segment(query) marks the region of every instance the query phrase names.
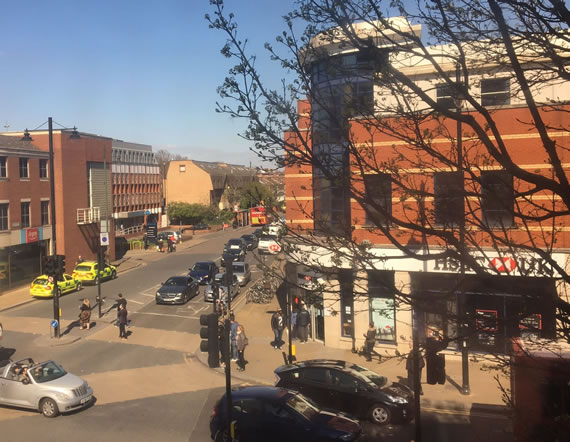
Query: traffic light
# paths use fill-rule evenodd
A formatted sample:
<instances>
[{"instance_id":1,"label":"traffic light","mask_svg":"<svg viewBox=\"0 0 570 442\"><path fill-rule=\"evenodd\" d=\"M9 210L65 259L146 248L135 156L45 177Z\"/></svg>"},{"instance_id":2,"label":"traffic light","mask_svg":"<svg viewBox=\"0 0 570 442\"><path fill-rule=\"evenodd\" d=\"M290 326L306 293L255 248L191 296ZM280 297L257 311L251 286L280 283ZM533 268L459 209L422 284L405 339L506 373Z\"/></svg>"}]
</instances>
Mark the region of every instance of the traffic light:
<instances>
[{"instance_id":1,"label":"traffic light","mask_svg":"<svg viewBox=\"0 0 570 442\"><path fill-rule=\"evenodd\" d=\"M66 264L65 259L65 255L56 255L56 263L55 276L60 280L64 279L63 278L63 274L65 273L65 268Z\"/></svg>"},{"instance_id":2,"label":"traffic light","mask_svg":"<svg viewBox=\"0 0 570 442\"><path fill-rule=\"evenodd\" d=\"M56 260L55 256L43 256L43 260L42 265L43 269L43 273L48 276L54 276L56 271Z\"/></svg>"},{"instance_id":3,"label":"traffic light","mask_svg":"<svg viewBox=\"0 0 570 442\"><path fill-rule=\"evenodd\" d=\"M219 367L219 353L218 330L218 316L214 313L209 314L200 315L200 325L205 326L200 328L200 337L203 339L200 344L200 351L208 353L208 364L210 368L214 368Z\"/></svg>"}]
</instances>

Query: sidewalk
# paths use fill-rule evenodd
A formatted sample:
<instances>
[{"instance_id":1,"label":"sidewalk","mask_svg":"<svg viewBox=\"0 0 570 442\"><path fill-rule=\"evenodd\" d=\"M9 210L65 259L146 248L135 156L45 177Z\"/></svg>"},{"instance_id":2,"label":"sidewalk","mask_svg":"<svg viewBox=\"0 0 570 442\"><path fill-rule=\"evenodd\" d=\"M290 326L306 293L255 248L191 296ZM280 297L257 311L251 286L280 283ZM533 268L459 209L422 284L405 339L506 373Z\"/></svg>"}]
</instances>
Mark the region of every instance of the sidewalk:
<instances>
[{"instance_id":1,"label":"sidewalk","mask_svg":"<svg viewBox=\"0 0 570 442\"><path fill-rule=\"evenodd\" d=\"M460 359L447 358L446 363L447 382L443 385L427 385L425 379L425 369L422 373L422 383L424 394L421 400L422 408L426 410L432 409L445 410L451 413L456 412L460 414L478 410L488 413L507 412L501 397L501 393L493 376L498 373L482 371L483 364L471 361L469 366L471 395L461 395L458 389L462 381L462 368ZM277 309L277 301L275 297L271 304L247 304L239 306L235 311L237 322L243 325L249 342L245 352L245 358L249 361L245 372L238 372L236 364L232 363L232 377L251 383L260 384L273 384L275 380L274 369L284 363L282 352L273 348L270 343L273 339L273 333L270 327L271 314ZM320 343L312 342L301 344L298 340L293 340L296 350L297 361L309 359L328 359L349 361L368 368L394 381L407 378L404 358L391 358L380 363L376 357L370 363L363 357L346 350L327 347ZM198 350L197 355L199 360L207 365L207 353L203 353ZM288 337L286 331L282 339L287 342L282 348L287 354L288 348ZM503 377L500 382L508 387L508 379ZM217 368L218 372L223 372L223 368Z\"/></svg>"}]
</instances>

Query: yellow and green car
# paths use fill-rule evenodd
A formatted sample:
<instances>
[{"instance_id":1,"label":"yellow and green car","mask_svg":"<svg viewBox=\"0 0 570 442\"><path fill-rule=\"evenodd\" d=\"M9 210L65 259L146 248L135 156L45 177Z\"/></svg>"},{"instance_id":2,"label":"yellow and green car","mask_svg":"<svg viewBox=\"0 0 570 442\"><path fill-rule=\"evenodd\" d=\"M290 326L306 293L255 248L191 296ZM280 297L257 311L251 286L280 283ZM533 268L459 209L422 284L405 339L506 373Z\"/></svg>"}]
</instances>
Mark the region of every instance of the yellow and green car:
<instances>
[{"instance_id":1,"label":"yellow and green car","mask_svg":"<svg viewBox=\"0 0 570 442\"><path fill-rule=\"evenodd\" d=\"M102 269L98 271L98 263L95 261L84 261L76 266L72 274L72 277L86 283L90 283L97 284L100 280L102 281L116 278L117 274L116 267L114 266L105 264Z\"/></svg>"},{"instance_id":2,"label":"yellow and green car","mask_svg":"<svg viewBox=\"0 0 570 442\"><path fill-rule=\"evenodd\" d=\"M53 297L53 282L50 282L48 275L41 275L34 279L30 286L30 295L36 297ZM71 292L81 290L82 282L67 274L63 274L63 281L58 281L58 290L60 295Z\"/></svg>"}]
</instances>

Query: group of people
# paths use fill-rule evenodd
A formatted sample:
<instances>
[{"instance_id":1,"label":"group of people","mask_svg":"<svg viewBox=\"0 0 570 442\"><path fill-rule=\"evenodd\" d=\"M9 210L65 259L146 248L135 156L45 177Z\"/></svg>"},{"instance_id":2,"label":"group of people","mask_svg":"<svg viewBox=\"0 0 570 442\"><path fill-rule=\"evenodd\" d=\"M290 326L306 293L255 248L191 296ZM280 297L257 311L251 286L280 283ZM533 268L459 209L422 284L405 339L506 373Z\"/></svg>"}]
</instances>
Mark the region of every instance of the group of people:
<instances>
[{"instance_id":1,"label":"group of people","mask_svg":"<svg viewBox=\"0 0 570 442\"><path fill-rule=\"evenodd\" d=\"M298 339L302 343L308 343L309 329L311 321L311 316L304 302L302 302L300 308L294 308L291 314L291 335L292 339ZM285 326L281 308L278 308L277 312L272 316L271 326L275 334L275 342L280 342L280 345L274 346L275 348L280 349L283 342L281 338ZM279 319L275 318L275 323L273 318L277 316L281 317L281 322L283 325L280 331L279 340L277 335L276 328L274 325L279 323Z\"/></svg>"},{"instance_id":2,"label":"group of people","mask_svg":"<svg viewBox=\"0 0 570 442\"><path fill-rule=\"evenodd\" d=\"M119 338L123 339L127 339L126 327L128 323L128 313L126 308L127 300L123 297L122 293L119 293L116 304L117 313L117 317L115 325L118 326L120 331ZM89 299L85 298L80 307L79 317L80 323L80 330L86 329L90 329L91 323L91 314L92 308Z\"/></svg>"},{"instance_id":3,"label":"group of people","mask_svg":"<svg viewBox=\"0 0 570 442\"><path fill-rule=\"evenodd\" d=\"M222 361L228 361L228 350L230 351L231 361L236 362L238 371L244 371L248 361L245 360L245 350L248 344L248 339L245 333L244 327L237 322L233 313L231 313L229 317L230 323L230 345L228 345L227 338L227 333L224 324L223 317L219 326L219 335L220 349Z\"/></svg>"}]
</instances>

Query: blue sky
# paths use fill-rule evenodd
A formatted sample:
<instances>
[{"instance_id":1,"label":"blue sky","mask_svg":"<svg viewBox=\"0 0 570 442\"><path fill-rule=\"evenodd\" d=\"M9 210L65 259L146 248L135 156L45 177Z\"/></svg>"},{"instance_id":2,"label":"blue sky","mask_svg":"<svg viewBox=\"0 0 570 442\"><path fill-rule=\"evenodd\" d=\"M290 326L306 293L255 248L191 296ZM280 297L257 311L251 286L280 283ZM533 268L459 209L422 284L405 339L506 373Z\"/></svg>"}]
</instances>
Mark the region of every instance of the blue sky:
<instances>
[{"instance_id":1,"label":"blue sky","mask_svg":"<svg viewBox=\"0 0 570 442\"><path fill-rule=\"evenodd\" d=\"M235 134L244 128L244 124L214 111L218 97L216 90L232 64L219 53L225 39L221 33L209 29L203 15L211 11L208 0L100 0L95 2L80 0L21 0L15 1L3 0L0 18L0 87L1 93L0 126L9 125L8 131L33 129L45 122L50 115L56 122L67 127L77 126L79 130L129 141L152 145L154 150L162 148L200 160L261 164L255 155L248 151L250 145ZM283 28L281 17L292 3L285 0L227 0L227 9L234 12L257 52Z\"/></svg>"}]
</instances>

